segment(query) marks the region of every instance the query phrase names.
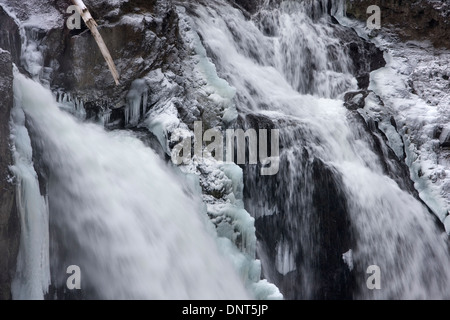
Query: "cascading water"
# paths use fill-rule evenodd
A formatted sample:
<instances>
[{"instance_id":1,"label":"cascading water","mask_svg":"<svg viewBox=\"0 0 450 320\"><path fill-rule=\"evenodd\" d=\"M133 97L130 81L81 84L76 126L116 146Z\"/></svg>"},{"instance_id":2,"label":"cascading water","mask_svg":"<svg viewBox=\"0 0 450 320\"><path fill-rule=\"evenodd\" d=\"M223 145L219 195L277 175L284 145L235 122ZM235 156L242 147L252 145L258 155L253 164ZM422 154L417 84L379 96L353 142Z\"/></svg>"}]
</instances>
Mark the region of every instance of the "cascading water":
<instances>
[{"instance_id":1,"label":"cascading water","mask_svg":"<svg viewBox=\"0 0 450 320\"><path fill-rule=\"evenodd\" d=\"M249 297L241 281L228 261L219 254L212 227L202 216L202 205L199 196L189 183L173 172L173 168L163 163L153 151L128 132L105 132L99 125L79 123L72 117L59 109L50 91L17 73L15 79L16 108L18 113L23 109L29 120L36 152L40 152L44 165L48 167L48 192L50 215L50 237L52 284L57 287L64 287L67 277L66 268L71 265L79 266L82 273L83 298L130 299L243 299ZM35 272L16 279L17 284L13 293L15 298L41 298L46 289L43 285L45 275ZM45 248L45 241L40 241L39 226L46 221L36 214L36 208L27 207L29 229L35 230L30 236L35 243L26 247L38 256ZM22 186L27 189L22 202L27 203L36 197L36 186ZM24 274L29 266L18 266L18 274ZM25 261L35 261L40 266L39 257ZM15 143L26 144L22 138ZM31 155L27 151L27 156L31 162ZM29 282L30 277L36 281Z\"/></svg>"},{"instance_id":2,"label":"cascading water","mask_svg":"<svg viewBox=\"0 0 450 320\"><path fill-rule=\"evenodd\" d=\"M33 165L33 152L30 137L25 126L25 115L23 110L18 105L16 100L16 105L13 110L12 115L12 134L14 142L14 165L12 169L17 180L18 197L17 204L18 209L21 219L21 224L22 228L19 254L17 262L17 272L12 286L13 296L16 299L42 299L50 284L49 247L49 231L48 198L41 196L40 188L37 174Z\"/></svg>"},{"instance_id":3,"label":"cascading water","mask_svg":"<svg viewBox=\"0 0 450 320\"><path fill-rule=\"evenodd\" d=\"M188 5L193 27L199 34L206 49L218 72L236 91L235 101L244 127L257 129L263 127L279 128L281 132L281 154L279 174L273 177L260 177L259 168L245 166L246 209L255 217L258 237L258 251L266 278L277 285L287 299L385 298L404 299L449 298L450 272L448 268L450 262L447 242L429 211L405 186L409 182L400 182L405 178L394 159L385 158L374 150L374 140L361 117L344 109L342 100L344 92L357 89L357 82L351 74L352 67L349 54L334 33L341 28L326 15L328 9L337 14L342 14L343 1L335 1L332 8L309 1L298 2L290 1L262 9L249 20L239 10L221 1L209 1L206 5ZM369 290L366 285L366 269L373 264L379 266L382 272L382 290Z\"/></svg>"}]
</instances>

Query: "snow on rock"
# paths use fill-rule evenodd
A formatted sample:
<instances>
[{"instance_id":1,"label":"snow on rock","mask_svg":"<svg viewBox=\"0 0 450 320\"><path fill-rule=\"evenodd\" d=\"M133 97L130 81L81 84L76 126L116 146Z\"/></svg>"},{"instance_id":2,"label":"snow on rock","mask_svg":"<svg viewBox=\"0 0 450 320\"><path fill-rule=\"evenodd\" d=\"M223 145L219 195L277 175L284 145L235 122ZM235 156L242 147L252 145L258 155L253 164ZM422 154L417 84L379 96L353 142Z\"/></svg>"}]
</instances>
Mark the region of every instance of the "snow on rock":
<instances>
[{"instance_id":1,"label":"snow on rock","mask_svg":"<svg viewBox=\"0 0 450 320\"><path fill-rule=\"evenodd\" d=\"M450 50L434 48L428 41L414 41L400 42L388 30L384 30L370 40L383 50L387 65L371 73L371 82L369 88L374 93L367 97L364 112L381 122L380 129L384 131L389 140L390 146L398 156L404 152L406 162L410 169L410 175L421 198L443 223L450 211L450 150L447 145L448 141L448 124L450 120L449 106L450 102L450 87L448 62L450 58ZM363 37L368 38L369 30L362 24L340 16L339 21L344 24L352 27ZM389 127L390 118L394 120L396 127Z\"/></svg>"},{"instance_id":2,"label":"snow on rock","mask_svg":"<svg viewBox=\"0 0 450 320\"><path fill-rule=\"evenodd\" d=\"M387 41L380 38L379 41L387 48L388 66L372 73L372 83L370 88L379 94L386 105L387 110L394 115L399 131L406 145L407 161L410 167L412 177L421 196L439 218L443 221L447 215L450 207L450 164L449 160L450 152L445 147L445 135L450 118L448 107L450 103L450 90L444 90L445 72L444 67L450 59L450 52L437 50L424 43L409 43L392 45ZM447 88L450 83L447 81Z\"/></svg>"}]
</instances>

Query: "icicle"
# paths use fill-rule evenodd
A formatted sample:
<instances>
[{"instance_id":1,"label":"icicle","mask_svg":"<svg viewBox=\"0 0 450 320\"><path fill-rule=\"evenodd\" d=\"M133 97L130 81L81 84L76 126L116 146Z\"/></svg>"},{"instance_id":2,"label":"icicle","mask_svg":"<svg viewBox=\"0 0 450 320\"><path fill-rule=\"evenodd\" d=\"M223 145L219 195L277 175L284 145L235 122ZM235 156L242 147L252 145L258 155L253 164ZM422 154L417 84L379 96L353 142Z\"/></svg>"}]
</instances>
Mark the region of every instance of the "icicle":
<instances>
[{"instance_id":1,"label":"icicle","mask_svg":"<svg viewBox=\"0 0 450 320\"><path fill-rule=\"evenodd\" d=\"M49 250L48 203L45 197L41 196L38 178L33 165L31 140L25 124L25 115L21 107L22 88L18 88L15 78L14 89L16 98L12 114L11 130L13 143L14 166L11 168L17 180L17 206L21 221L21 237L15 277L12 284L13 299L43 299L50 283Z\"/></svg>"}]
</instances>

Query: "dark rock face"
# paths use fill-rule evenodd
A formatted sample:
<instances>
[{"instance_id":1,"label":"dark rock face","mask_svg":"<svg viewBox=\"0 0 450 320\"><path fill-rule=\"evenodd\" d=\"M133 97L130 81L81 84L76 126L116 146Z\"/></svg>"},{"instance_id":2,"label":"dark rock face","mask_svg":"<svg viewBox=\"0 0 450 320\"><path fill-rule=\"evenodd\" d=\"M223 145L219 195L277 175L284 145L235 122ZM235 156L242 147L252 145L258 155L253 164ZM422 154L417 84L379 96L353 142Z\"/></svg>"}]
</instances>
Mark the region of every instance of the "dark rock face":
<instances>
[{"instance_id":1,"label":"dark rock face","mask_svg":"<svg viewBox=\"0 0 450 320\"><path fill-rule=\"evenodd\" d=\"M344 99L344 105L348 110L353 111L364 108L365 104L365 100L369 93L366 91L360 90L362 91L349 92L345 94Z\"/></svg>"},{"instance_id":2,"label":"dark rock face","mask_svg":"<svg viewBox=\"0 0 450 320\"><path fill-rule=\"evenodd\" d=\"M369 5L378 5L381 10L381 24L382 28L389 28L395 31L399 35L402 40L429 40L437 47L441 47L450 48L450 40L449 36L450 24L450 3L446 1L412 0L404 1L406 0L347 0L347 15L363 21L367 20L369 16L366 12Z\"/></svg>"},{"instance_id":3,"label":"dark rock face","mask_svg":"<svg viewBox=\"0 0 450 320\"><path fill-rule=\"evenodd\" d=\"M121 85L116 88L102 55L89 31L83 31L79 34L73 34L66 28L55 30L44 39L45 45L54 46L59 43L55 50L49 50L47 60L51 65L51 61L56 61L60 67L54 70L53 85L57 85L88 102L89 101L108 100L103 97L109 97L108 101L125 104L125 95L130 86L132 81L145 75L151 70L169 67L174 60L178 59L177 52L177 18L171 1L158 1L136 1L132 4L125 2L118 8L107 5L105 1L96 1L86 2L92 15L99 20L99 30L115 62L121 77ZM145 15L138 19L126 21L121 19L126 15L132 13L137 13ZM79 70L85 71L81 74Z\"/></svg>"},{"instance_id":4,"label":"dark rock face","mask_svg":"<svg viewBox=\"0 0 450 320\"><path fill-rule=\"evenodd\" d=\"M342 44L346 49L352 63L351 71L357 80L359 89L367 89L370 81L370 72L376 70L385 66L386 64L383 51L378 48L372 43L360 38L353 29L345 28L336 25L334 33L337 38L339 38Z\"/></svg>"},{"instance_id":5,"label":"dark rock face","mask_svg":"<svg viewBox=\"0 0 450 320\"><path fill-rule=\"evenodd\" d=\"M352 41L347 44L349 55L353 62L353 73L357 79L359 88L366 89L368 88L370 80L370 72L376 70L385 66L386 62L383 56L383 52L379 49L372 43L370 43L360 38L358 42Z\"/></svg>"},{"instance_id":6,"label":"dark rock face","mask_svg":"<svg viewBox=\"0 0 450 320\"><path fill-rule=\"evenodd\" d=\"M250 213L255 216L255 224L258 243L258 254L263 266L263 276L278 287L286 299L352 299L355 285L355 274L344 261L343 254L356 247L356 242L354 237L345 195L341 189L342 181L338 172L318 158L313 156L302 146L307 144L302 137L306 137L307 129L294 122L280 120L276 123L272 120L264 116L252 114L245 117L240 117L238 126L246 128L256 127L265 129L284 128L280 132L280 165L279 174L272 176L260 176L260 165L256 166L246 165L242 167L244 171L244 192L245 206ZM294 155L295 161L288 154ZM281 262L291 261L286 265Z\"/></svg>"},{"instance_id":7,"label":"dark rock face","mask_svg":"<svg viewBox=\"0 0 450 320\"><path fill-rule=\"evenodd\" d=\"M84 1L90 12L99 25L99 30L111 54L120 75L120 85L116 86L104 59L93 37L82 21L80 30L69 30L66 26L66 19L71 15L65 12L71 3L64 0L57 0L46 4L40 10L49 12L59 19L50 26L36 27L25 27L26 36L39 44L39 49L43 56L43 72L39 75L42 81L48 83L53 91L64 92L83 101L89 118L94 118L107 106L113 110L112 117L119 122L119 127L124 125L124 108L127 104L127 95L133 81L143 77L153 70L160 69L164 72L169 70L176 75L180 75L179 62L183 56L178 30L178 18L172 1L163 0L139 1L122 1L113 4L103 0L88 0ZM17 13L16 14L21 21L29 18L25 3L14 0L8 3Z\"/></svg>"},{"instance_id":8,"label":"dark rock face","mask_svg":"<svg viewBox=\"0 0 450 320\"><path fill-rule=\"evenodd\" d=\"M257 218L255 223L259 247L258 252L263 263L264 276L279 287L286 299L352 299L354 280L354 275L343 260L343 254L355 246L345 197L339 189L339 178L332 169L324 165L322 161L316 158L312 163L306 163L298 165L298 169L307 171L306 175L311 175L312 179L307 185L303 176L296 176L292 183L292 176L283 174L273 177L246 177L246 191L247 207L252 211L254 202L265 202L276 213ZM280 269L277 260L283 249L277 246L281 244L289 250L295 269L284 272ZM280 173L295 169L296 165L282 157L280 168ZM289 197L293 193L296 197Z\"/></svg>"},{"instance_id":9,"label":"dark rock face","mask_svg":"<svg viewBox=\"0 0 450 320\"><path fill-rule=\"evenodd\" d=\"M13 62L18 66L20 61L21 45L21 41L19 29L13 19L6 13L4 9L0 5L0 48L1 48L10 52Z\"/></svg>"},{"instance_id":10,"label":"dark rock face","mask_svg":"<svg viewBox=\"0 0 450 320\"><path fill-rule=\"evenodd\" d=\"M346 198L344 194L340 189L342 183L339 176L334 172L332 168L327 167L320 159L314 159L312 166L312 177L316 183L314 187L313 198L313 203L316 213L315 219L312 223L317 225L317 249L318 255L314 262L314 268L317 268L317 274L319 286L316 289L315 297L321 299L351 299L354 285L354 275L345 263L343 259L343 254L356 246L354 239L347 207Z\"/></svg>"},{"instance_id":11,"label":"dark rock face","mask_svg":"<svg viewBox=\"0 0 450 320\"><path fill-rule=\"evenodd\" d=\"M9 166L12 165L12 158L11 151L9 147L10 127L9 129L10 112L13 105L13 89L12 58L9 52L0 50L0 95L1 99L0 108L0 258L0 300L11 298L11 281L15 266L19 245L20 229L20 225L16 206L15 185L8 181L12 175L9 170Z\"/></svg>"},{"instance_id":12,"label":"dark rock face","mask_svg":"<svg viewBox=\"0 0 450 320\"><path fill-rule=\"evenodd\" d=\"M246 11L251 14L252 14L256 13L259 9L262 3L261 0L230 0L229 2Z\"/></svg>"}]
</instances>

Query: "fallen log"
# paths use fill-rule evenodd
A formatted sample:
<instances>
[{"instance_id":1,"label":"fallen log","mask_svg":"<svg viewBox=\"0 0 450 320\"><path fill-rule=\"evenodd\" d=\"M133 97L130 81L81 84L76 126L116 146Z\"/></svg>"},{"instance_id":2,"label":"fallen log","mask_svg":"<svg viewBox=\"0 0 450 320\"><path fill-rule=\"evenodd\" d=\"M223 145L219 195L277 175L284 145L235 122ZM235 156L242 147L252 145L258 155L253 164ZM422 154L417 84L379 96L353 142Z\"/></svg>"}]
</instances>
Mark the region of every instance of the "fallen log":
<instances>
[{"instance_id":1,"label":"fallen log","mask_svg":"<svg viewBox=\"0 0 450 320\"><path fill-rule=\"evenodd\" d=\"M102 37L99 32L97 28L98 25L91 15L87 8L84 4L82 0L72 0L72 3L77 6L77 8L82 18L86 25L90 30L108 66L116 84L119 85L119 75L115 66L114 62L106 45L104 42Z\"/></svg>"}]
</instances>

